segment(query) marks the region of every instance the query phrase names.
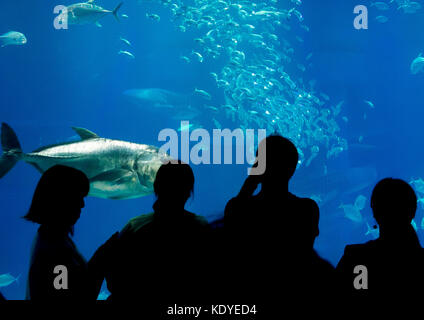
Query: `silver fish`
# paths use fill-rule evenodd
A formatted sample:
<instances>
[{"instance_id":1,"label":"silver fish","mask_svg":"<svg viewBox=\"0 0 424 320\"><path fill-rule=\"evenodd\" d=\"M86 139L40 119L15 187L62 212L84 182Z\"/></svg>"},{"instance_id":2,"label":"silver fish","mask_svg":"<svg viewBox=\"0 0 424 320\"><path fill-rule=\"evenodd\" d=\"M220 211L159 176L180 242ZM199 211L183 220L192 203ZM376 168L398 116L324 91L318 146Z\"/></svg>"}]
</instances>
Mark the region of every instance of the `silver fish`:
<instances>
[{"instance_id":1,"label":"silver fish","mask_svg":"<svg viewBox=\"0 0 424 320\"><path fill-rule=\"evenodd\" d=\"M124 50L121 50L117 53L120 55L124 55L132 59L135 59L135 55L128 51Z\"/></svg>"},{"instance_id":2,"label":"silver fish","mask_svg":"<svg viewBox=\"0 0 424 320\"><path fill-rule=\"evenodd\" d=\"M21 148L17 136L10 126L3 122L1 132L3 154L0 159L0 178L4 176L18 161L22 160L34 166L41 174L51 167L58 164L75 168L85 173L90 181L90 187L89 196L112 199L125 199L141 197L153 193L153 184L157 171L162 164L170 159L167 155L154 146L102 138L87 129L74 127L73 130L80 136L81 140L53 145L40 148L30 153L24 153Z\"/></svg>"},{"instance_id":3,"label":"silver fish","mask_svg":"<svg viewBox=\"0 0 424 320\"><path fill-rule=\"evenodd\" d=\"M84 3L78 3L68 6L66 11L68 24L79 25L89 24L96 23L102 18L112 13L119 22L119 19L117 14L123 3L118 4L116 8L112 11L104 9L100 6L93 4L94 0L89 1Z\"/></svg>"},{"instance_id":4,"label":"silver fish","mask_svg":"<svg viewBox=\"0 0 424 320\"><path fill-rule=\"evenodd\" d=\"M23 45L27 43L27 40L24 34L14 31L10 31L0 36L0 46L3 47L10 45Z\"/></svg>"}]
</instances>

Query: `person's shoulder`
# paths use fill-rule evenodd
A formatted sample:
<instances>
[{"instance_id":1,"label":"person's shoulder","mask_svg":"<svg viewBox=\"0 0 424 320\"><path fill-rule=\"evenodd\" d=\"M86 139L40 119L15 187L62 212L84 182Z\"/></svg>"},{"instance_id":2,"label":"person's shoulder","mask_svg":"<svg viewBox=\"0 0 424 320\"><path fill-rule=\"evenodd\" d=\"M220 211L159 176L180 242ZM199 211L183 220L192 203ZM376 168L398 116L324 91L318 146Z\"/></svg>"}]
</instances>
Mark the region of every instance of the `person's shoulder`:
<instances>
[{"instance_id":1,"label":"person's shoulder","mask_svg":"<svg viewBox=\"0 0 424 320\"><path fill-rule=\"evenodd\" d=\"M231 198L227 203L226 206L226 210L229 209L233 209L231 208L237 207L243 204L250 199L250 197L248 198L236 196L236 197Z\"/></svg>"},{"instance_id":2,"label":"person's shoulder","mask_svg":"<svg viewBox=\"0 0 424 320\"><path fill-rule=\"evenodd\" d=\"M228 201L225 209L226 211L241 208L248 208L259 203L260 203L261 199L258 195L254 195L250 196L237 196L233 198Z\"/></svg>"},{"instance_id":3,"label":"person's shoulder","mask_svg":"<svg viewBox=\"0 0 424 320\"><path fill-rule=\"evenodd\" d=\"M305 207L315 208L317 209L319 208L318 205L315 200L314 200L310 198L306 198L295 196L297 195L290 194L296 202L297 202L301 205Z\"/></svg>"},{"instance_id":4,"label":"person's shoulder","mask_svg":"<svg viewBox=\"0 0 424 320\"><path fill-rule=\"evenodd\" d=\"M154 213L150 213L148 214L143 214L139 216L133 218L128 221L128 222L121 232L121 234L124 233L132 233L136 232L141 228L145 226L153 221Z\"/></svg>"},{"instance_id":5,"label":"person's shoulder","mask_svg":"<svg viewBox=\"0 0 424 320\"><path fill-rule=\"evenodd\" d=\"M191 219L197 224L200 226L205 227L209 227L209 224L205 217L202 216L191 212L186 210L186 215Z\"/></svg>"},{"instance_id":6,"label":"person's shoulder","mask_svg":"<svg viewBox=\"0 0 424 320\"><path fill-rule=\"evenodd\" d=\"M225 208L224 214L224 218L227 224L228 225L233 223L230 221L239 221L248 219L255 215L259 210L259 208L264 205L257 196L252 196L244 197L238 196L229 200Z\"/></svg>"},{"instance_id":7,"label":"person's shoulder","mask_svg":"<svg viewBox=\"0 0 424 320\"><path fill-rule=\"evenodd\" d=\"M233 197L235 198L231 198L227 203L225 207L224 216L228 218L228 217L233 215L234 213L238 211L243 203L239 197Z\"/></svg>"}]
</instances>

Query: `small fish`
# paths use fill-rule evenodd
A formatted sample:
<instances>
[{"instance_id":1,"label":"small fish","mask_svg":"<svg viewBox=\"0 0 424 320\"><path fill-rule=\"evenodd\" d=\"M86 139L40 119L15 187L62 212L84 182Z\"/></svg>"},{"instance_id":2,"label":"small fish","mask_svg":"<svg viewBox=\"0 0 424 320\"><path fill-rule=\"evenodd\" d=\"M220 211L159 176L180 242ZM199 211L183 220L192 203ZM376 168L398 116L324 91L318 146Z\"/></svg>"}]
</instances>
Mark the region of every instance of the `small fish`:
<instances>
[{"instance_id":1,"label":"small fish","mask_svg":"<svg viewBox=\"0 0 424 320\"><path fill-rule=\"evenodd\" d=\"M374 104L373 103L373 102L365 100L363 101L372 108L375 108Z\"/></svg>"},{"instance_id":2,"label":"small fish","mask_svg":"<svg viewBox=\"0 0 424 320\"><path fill-rule=\"evenodd\" d=\"M212 97L209 93L204 90L203 90L196 88L195 87L194 93L208 100L211 100L212 98Z\"/></svg>"},{"instance_id":3,"label":"small fish","mask_svg":"<svg viewBox=\"0 0 424 320\"><path fill-rule=\"evenodd\" d=\"M125 14L122 14L121 17L127 19L129 18L129 16Z\"/></svg>"},{"instance_id":4,"label":"small fish","mask_svg":"<svg viewBox=\"0 0 424 320\"><path fill-rule=\"evenodd\" d=\"M120 50L118 53L118 54L123 55L125 55L131 58L131 59L135 59L135 57L132 53L128 51Z\"/></svg>"},{"instance_id":5,"label":"small fish","mask_svg":"<svg viewBox=\"0 0 424 320\"><path fill-rule=\"evenodd\" d=\"M156 14L152 14L146 13L146 17L152 20L156 21L160 21L160 16Z\"/></svg>"},{"instance_id":6,"label":"small fish","mask_svg":"<svg viewBox=\"0 0 424 320\"><path fill-rule=\"evenodd\" d=\"M217 107L208 105L205 105L204 107L209 110L215 113L218 113L219 111L219 109Z\"/></svg>"},{"instance_id":7,"label":"small fish","mask_svg":"<svg viewBox=\"0 0 424 320\"><path fill-rule=\"evenodd\" d=\"M196 56L197 56L199 62L202 63L204 59L202 55L200 53L193 51L192 54Z\"/></svg>"},{"instance_id":8,"label":"small fish","mask_svg":"<svg viewBox=\"0 0 424 320\"><path fill-rule=\"evenodd\" d=\"M376 19L377 22L382 23L386 23L389 19L385 16L377 16Z\"/></svg>"},{"instance_id":9,"label":"small fish","mask_svg":"<svg viewBox=\"0 0 424 320\"><path fill-rule=\"evenodd\" d=\"M375 7L379 10L389 10L389 7L387 3L383 2L375 2L370 4L371 7Z\"/></svg>"},{"instance_id":10,"label":"small fish","mask_svg":"<svg viewBox=\"0 0 424 320\"><path fill-rule=\"evenodd\" d=\"M120 37L120 40L127 44L128 46L132 46L130 42L131 41L129 41L126 39L122 37Z\"/></svg>"},{"instance_id":11,"label":"small fish","mask_svg":"<svg viewBox=\"0 0 424 320\"><path fill-rule=\"evenodd\" d=\"M186 56L180 56L180 59L187 63L190 63L191 62L190 58L189 58Z\"/></svg>"},{"instance_id":12,"label":"small fish","mask_svg":"<svg viewBox=\"0 0 424 320\"><path fill-rule=\"evenodd\" d=\"M197 43L201 45L205 44L205 41L201 38L196 38L193 40Z\"/></svg>"},{"instance_id":13,"label":"small fish","mask_svg":"<svg viewBox=\"0 0 424 320\"><path fill-rule=\"evenodd\" d=\"M1 47L5 47L11 45L23 45L27 43L27 40L24 34L14 31L10 31L0 36L0 43Z\"/></svg>"},{"instance_id":14,"label":"small fish","mask_svg":"<svg viewBox=\"0 0 424 320\"><path fill-rule=\"evenodd\" d=\"M422 8L421 4L417 2L409 2L404 1L406 2L402 4L398 7L398 10L403 9L404 13L406 13L410 14L414 13L420 9Z\"/></svg>"},{"instance_id":15,"label":"small fish","mask_svg":"<svg viewBox=\"0 0 424 320\"><path fill-rule=\"evenodd\" d=\"M422 55L422 53L420 53L418 57L413 60L410 67L411 73L415 75L416 74L423 71L424 65L424 58Z\"/></svg>"},{"instance_id":16,"label":"small fish","mask_svg":"<svg viewBox=\"0 0 424 320\"><path fill-rule=\"evenodd\" d=\"M0 275L0 287L6 287L15 282L18 284L19 284L19 280L20 276L19 274L18 277L14 278L11 274L7 273L7 274Z\"/></svg>"}]
</instances>

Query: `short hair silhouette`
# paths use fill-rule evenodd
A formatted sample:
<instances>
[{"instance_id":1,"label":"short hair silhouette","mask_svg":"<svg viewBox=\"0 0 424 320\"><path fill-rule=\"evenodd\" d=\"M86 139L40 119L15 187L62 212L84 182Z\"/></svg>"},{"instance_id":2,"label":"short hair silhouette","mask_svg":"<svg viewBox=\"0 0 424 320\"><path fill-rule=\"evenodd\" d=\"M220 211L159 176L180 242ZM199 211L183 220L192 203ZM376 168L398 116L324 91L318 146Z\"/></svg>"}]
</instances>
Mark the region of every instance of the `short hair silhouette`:
<instances>
[{"instance_id":1,"label":"short hair silhouette","mask_svg":"<svg viewBox=\"0 0 424 320\"><path fill-rule=\"evenodd\" d=\"M186 202L193 193L195 179L193 172L190 166L180 160L176 161L171 161L162 165L157 172L154 184L154 193L159 200L164 199L184 199Z\"/></svg>"},{"instance_id":2,"label":"short hair silhouette","mask_svg":"<svg viewBox=\"0 0 424 320\"><path fill-rule=\"evenodd\" d=\"M89 181L85 174L79 170L69 167L61 165L55 165L44 172L38 183L34 193L31 205L29 211L24 217L26 220L40 224L50 223L58 220L61 213L56 211L64 211L68 210L69 201L79 201L77 197L82 198L88 195L89 189Z\"/></svg>"},{"instance_id":3,"label":"short hair silhouette","mask_svg":"<svg viewBox=\"0 0 424 320\"><path fill-rule=\"evenodd\" d=\"M404 181L400 179L387 178L380 181L375 187L372 193L371 202L371 207L373 210L374 217L380 226L400 224L410 224L415 215L417 207L417 197L412 187Z\"/></svg>"},{"instance_id":4,"label":"short hair silhouette","mask_svg":"<svg viewBox=\"0 0 424 320\"><path fill-rule=\"evenodd\" d=\"M264 176L267 178L275 179L279 179L283 178L289 180L293 175L297 167L299 157L297 149L295 145L290 140L279 135L271 135L260 142L257 153L257 156L261 154L261 150L265 147L266 163L266 168Z\"/></svg>"}]
</instances>

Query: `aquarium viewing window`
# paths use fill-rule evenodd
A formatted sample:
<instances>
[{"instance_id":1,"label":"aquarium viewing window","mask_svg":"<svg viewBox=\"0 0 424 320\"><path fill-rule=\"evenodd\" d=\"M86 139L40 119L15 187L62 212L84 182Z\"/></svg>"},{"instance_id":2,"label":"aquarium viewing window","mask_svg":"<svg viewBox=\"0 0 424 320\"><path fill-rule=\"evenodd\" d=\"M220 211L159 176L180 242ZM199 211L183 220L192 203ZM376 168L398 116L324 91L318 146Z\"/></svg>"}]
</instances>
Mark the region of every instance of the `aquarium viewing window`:
<instances>
[{"instance_id":1,"label":"aquarium viewing window","mask_svg":"<svg viewBox=\"0 0 424 320\"><path fill-rule=\"evenodd\" d=\"M288 262L296 260L301 267L289 270L300 275L312 274L307 292L314 293L325 287L334 294L338 290L359 293L385 288L386 261L396 261L401 271L413 265L410 275L395 283L404 291L420 286L421 249L424 233L424 177L422 140L424 63L423 0L340 1L286 0L104 0L39 2L3 0L0 16L0 110L2 154L0 160L0 292L7 300L48 299L127 300L149 296L142 289L160 280L168 294L166 303L153 288L147 301L168 317L241 316L255 318L260 310L272 310L252 292L267 291L255 270L271 277L273 262L273 252L283 252ZM227 293L226 303L210 305L215 296L202 296L199 278L214 283L209 289ZM183 305L172 297L197 290L204 305L192 305L189 294ZM188 262L204 273L186 275ZM370 267L378 276L375 281L368 279ZM224 276L220 265L233 265ZM144 284L139 274L153 274ZM235 271L239 265L250 265L250 269ZM124 275L132 274L130 281L124 285ZM403 249L386 252L386 246ZM317 263L312 268L305 256ZM381 257L377 262L366 254ZM153 263L141 263L141 256Z\"/></svg>"}]
</instances>

